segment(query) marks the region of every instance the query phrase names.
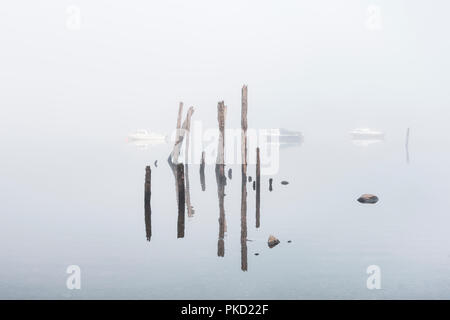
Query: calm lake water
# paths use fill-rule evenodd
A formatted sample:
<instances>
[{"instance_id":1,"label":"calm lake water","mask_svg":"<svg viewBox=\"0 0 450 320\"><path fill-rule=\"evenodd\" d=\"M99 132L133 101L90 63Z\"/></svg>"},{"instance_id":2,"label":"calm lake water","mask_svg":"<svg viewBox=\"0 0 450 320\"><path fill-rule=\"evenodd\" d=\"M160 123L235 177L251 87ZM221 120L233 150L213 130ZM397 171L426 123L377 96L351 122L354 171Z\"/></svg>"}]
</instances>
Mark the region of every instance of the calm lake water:
<instances>
[{"instance_id":1,"label":"calm lake water","mask_svg":"<svg viewBox=\"0 0 450 320\"><path fill-rule=\"evenodd\" d=\"M228 180L225 189L226 232L224 257L217 256L219 205L213 164L206 166L206 191L201 190L198 164L189 166L191 201L195 211L193 217L185 217L185 238L177 238L177 208L174 178L166 160L173 144L141 149L124 141L127 133L77 138L45 135L29 144L21 138L12 137L2 146L1 173L1 298L101 298L249 299L348 298L448 298L450 282L450 239L448 235L448 183L450 176L447 164L449 159L448 136L438 114L424 113L411 129L407 164L405 147L406 122L398 125L384 125L382 120L369 121L372 127L385 131L385 140L363 147L354 144L348 132L363 113L352 112L341 125L292 128L303 132L304 140L301 145L280 149L280 168L278 174L261 177L261 227L255 228L255 192L248 182L247 225L247 272L241 271L241 186L240 165L231 166L234 178ZM146 165L152 165L151 225L153 234L149 243L146 238L144 212L144 178ZM68 265L80 265L82 278L82 289L69 291L66 287ZM381 268L381 290L368 290L366 268L375 264ZM362 205L355 200L363 193L374 193L381 199L376 205ZM272 233L282 242L271 250L267 245L267 238ZM268 178L274 178L272 193L268 189ZM249 166L248 174L254 178L255 166ZM248 123L256 123L259 116L251 115ZM379 118L397 118L391 112ZM239 104L232 116L239 118ZM314 115L310 115L311 122L318 123ZM289 185L280 185L281 180L289 181ZM175 123L177 107L172 111Z\"/></svg>"},{"instance_id":2,"label":"calm lake water","mask_svg":"<svg viewBox=\"0 0 450 320\"><path fill-rule=\"evenodd\" d=\"M239 1L217 2L198 0L151 3L143 1L132 6L125 1L79 2L79 11L55 0L31 1L25 7L10 0L0 12L2 48L0 62L0 298L9 299L341 299L450 299L450 187L450 138L448 127L450 98L448 94L450 44L447 36L449 4L445 2L401 1L373 1ZM241 242L241 180L239 164L230 165L234 174L225 187L224 205L226 226L223 257L218 257L219 203L214 164L206 165L206 190L202 192L198 163L189 166L190 198L195 214L185 218L184 237L178 239L178 212L174 177L166 161L173 143L140 148L127 142L127 134L141 128L167 135L175 129L179 100L195 107L192 123L201 123L204 129L217 128L217 102L223 99L228 107L226 128L240 128L240 96L242 84L249 84L249 129L283 128L303 133L303 143L279 149L279 167L274 174L261 176L260 227L256 228L256 193L247 182L247 241ZM152 168L151 241L147 241L144 208L145 167ZM354 144L349 132L360 127L385 132L384 140L365 146ZM81 268L81 290L68 290L66 269L72 264ZM381 271L381 290L367 289L367 267L376 265ZM357 203L357 198L366 192L379 196L379 202L373 205ZM272 249L267 246L268 235L276 236L281 243ZM405 148L407 128L410 128L408 156ZM247 174L255 178L255 165L249 165ZM268 191L269 179L273 179L273 192ZM244 243L248 254L240 254ZM240 268L245 258L247 270Z\"/></svg>"}]
</instances>

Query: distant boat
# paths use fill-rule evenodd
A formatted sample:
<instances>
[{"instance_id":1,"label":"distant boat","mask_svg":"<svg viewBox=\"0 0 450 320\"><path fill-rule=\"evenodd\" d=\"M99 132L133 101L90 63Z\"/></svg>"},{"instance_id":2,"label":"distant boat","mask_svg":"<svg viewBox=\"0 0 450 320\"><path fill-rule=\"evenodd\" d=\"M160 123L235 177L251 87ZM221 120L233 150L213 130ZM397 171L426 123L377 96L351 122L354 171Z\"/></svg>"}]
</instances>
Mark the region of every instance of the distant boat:
<instances>
[{"instance_id":1,"label":"distant boat","mask_svg":"<svg viewBox=\"0 0 450 320\"><path fill-rule=\"evenodd\" d=\"M356 129L350 132L351 136L355 139L379 139L383 140L384 138L384 133L379 131L375 131L368 128L358 128L360 129Z\"/></svg>"},{"instance_id":2,"label":"distant boat","mask_svg":"<svg viewBox=\"0 0 450 320\"><path fill-rule=\"evenodd\" d=\"M295 146L300 146L303 142L304 138L301 132L296 131L292 131L280 128L281 129L270 129L266 131L263 135L263 143L274 144L279 145L280 147Z\"/></svg>"},{"instance_id":3,"label":"distant boat","mask_svg":"<svg viewBox=\"0 0 450 320\"><path fill-rule=\"evenodd\" d=\"M161 134L149 132L146 130L139 130L135 132L128 135L128 142L134 145L139 148L143 149L147 149L149 146L153 146L167 143L167 136Z\"/></svg>"},{"instance_id":4,"label":"distant boat","mask_svg":"<svg viewBox=\"0 0 450 320\"><path fill-rule=\"evenodd\" d=\"M353 143L358 146L367 146L371 144L382 142L384 139L384 133L380 131L376 131L366 128L360 128L352 131L349 133L351 134Z\"/></svg>"},{"instance_id":5,"label":"distant boat","mask_svg":"<svg viewBox=\"0 0 450 320\"><path fill-rule=\"evenodd\" d=\"M135 132L128 135L128 139L131 140L140 140L153 141L157 142L160 141L163 143L167 142L166 141L166 137L167 136L156 133L150 133L146 130L139 130Z\"/></svg>"}]
</instances>

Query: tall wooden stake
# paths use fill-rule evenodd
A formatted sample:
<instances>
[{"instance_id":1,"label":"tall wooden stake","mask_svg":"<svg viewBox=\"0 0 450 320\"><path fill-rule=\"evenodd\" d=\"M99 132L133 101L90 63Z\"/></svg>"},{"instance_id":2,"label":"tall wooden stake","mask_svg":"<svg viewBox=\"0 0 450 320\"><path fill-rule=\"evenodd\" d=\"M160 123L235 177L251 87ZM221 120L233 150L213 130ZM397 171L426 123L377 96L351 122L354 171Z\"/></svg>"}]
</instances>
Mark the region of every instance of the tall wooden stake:
<instances>
[{"instance_id":1,"label":"tall wooden stake","mask_svg":"<svg viewBox=\"0 0 450 320\"><path fill-rule=\"evenodd\" d=\"M247 86L244 85L242 89L242 97L241 120L241 127L242 131L241 140L242 170L241 200L241 271L248 271L247 252L247 106Z\"/></svg>"}]
</instances>

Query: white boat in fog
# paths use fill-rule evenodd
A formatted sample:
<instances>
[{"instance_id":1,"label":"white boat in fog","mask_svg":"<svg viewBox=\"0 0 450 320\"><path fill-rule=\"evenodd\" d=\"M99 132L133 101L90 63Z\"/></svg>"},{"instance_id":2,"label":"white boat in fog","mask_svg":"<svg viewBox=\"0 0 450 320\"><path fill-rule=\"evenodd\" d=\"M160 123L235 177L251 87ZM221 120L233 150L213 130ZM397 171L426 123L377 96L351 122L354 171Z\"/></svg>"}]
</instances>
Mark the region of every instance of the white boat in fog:
<instances>
[{"instance_id":1,"label":"white boat in fog","mask_svg":"<svg viewBox=\"0 0 450 320\"><path fill-rule=\"evenodd\" d=\"M266 132L262 134L263 138L262 143L275 144L281 147L298 146L302 144L304 139L302 133L297 131L292 131L280 128L281 129L270 129L266 131Z\"/></svg>"},{"instance_id":2,"label":"white boat in fog","mask_svg":"<svg viewBox=\"0 0 450 320\"><path fill-rule=\"evenodd\" d=\"M141 140L158 142L165 143L166 141L166 137L167 136L156 133L149 132L146 130L139 130L135 132L128 135L128 139L131 140Z\"/></svg>"},{"instance_id":3,"label":"white boat in fog","mask_svg":"<svg viewBox=\"0 0 450 320\"><path fill-rule=\"evenodd\" d=\"M356 129L350 132L351 136L355 139L379 139L383 140L384 138L384 133L379 131L375 131L368 128L358 128L360 129Z\"/></svg>"},{"instance_id":4,"label":"white boat in fog","mask_svg":"<svg viewBox=\"0 0 450 320\"><path fill-rule=\"evenodd\" d=\"M167 136L161 134L149 132L146 130L139 130L135 132L128 135L128 142L132 144L141 149L147 149L148 147L167 143Z\"/></svg>"},{"instance_id":5,"label":"white boat in fog","mask_svg":"<svg viewBox=\"0 0 450 320\"><path fill-rule=\"evenodd\" d=\"M375 131L367 128L364 128L360 129L356 129L350 132L350 134L352 137L353 144L365 147L371 144L382 142L384 139L384 133L380 131Z\"/></svg>"}]
</instances>

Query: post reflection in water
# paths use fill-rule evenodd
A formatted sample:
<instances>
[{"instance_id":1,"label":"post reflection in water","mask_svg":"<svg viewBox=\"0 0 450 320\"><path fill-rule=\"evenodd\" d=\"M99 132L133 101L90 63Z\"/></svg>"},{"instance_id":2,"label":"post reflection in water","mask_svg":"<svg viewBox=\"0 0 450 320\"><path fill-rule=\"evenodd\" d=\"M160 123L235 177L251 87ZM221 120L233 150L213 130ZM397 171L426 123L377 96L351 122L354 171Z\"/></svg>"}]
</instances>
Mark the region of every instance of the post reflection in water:
<instances>
[{"instance_id":1,"label":"post reflection in water","mask_svg":"<svg viewBox=\"0 0 450 320\"><path fill-rule=\"evenodd\" d=\"M241 271L247 271L248 267L247 262L247 186L246 165L242 163L242 177L241 200L241 256Z\"/></svg>"},{"instance_id":2,"label":"post reflection in water","mask_svg":"<svg viewBox=\"0 0 450 320\"><path fill-rule=\"evenodd\" d=\"M144 198L145 219L145 223L146 235L147 241L150 241L152 233L151 228L151 207L150 203L151 197L151 170L150 166L147 166L145 175Z\"/></svg>"},{"instance_id":3,"label":"post reflection in water","mask_svg":"<svg viewBox=\"0 0 450 320\"><path fill-rule=\"evenodd\" d=\"M177 233L177 238L184 238L185 228L185 197L184 174L184 165L180 163L180 164L177 165L177 188L178 196L177 194L178 204L178 212Z\"/></svg>"},{"instance_id":4,"label":"post reflection in water","mask_svg":"<svg viewBox=\"0 0 450 320\"><path fill-rule=\"evenodd\" d=\"M224 172L224 164L216 164L216 174L217 188L219 204L219 229L218 244L217 255L220 257L224 257L225 253L225 246L224 241L226 225L225 216L224 200L225 192L225 186L226 184L225 177L222 173Z\"/></svg>"},{"instance_id":5,"label":"post reflection in water","mask_svg":"<svg viewBox=\"0 0 450 320\"><path fill-rule=\"evenodd\" d=\"M260 150L258 147L256 150L256 162L257 160L256 167L256 185L254 189L256 189L256 228L260 228Z\"/></svg>"},{"instance_id":6,"label":"post reflection in water","mask_svg":"<svg viewBox=\"0 0 450 320\"><path fill-rule=\"evenodd\" d=\"M204 191L206 190L205 177L205 153L203 150L202 155L200 167L200 180L202 191Z\"/></svg>"}]
</instances>

